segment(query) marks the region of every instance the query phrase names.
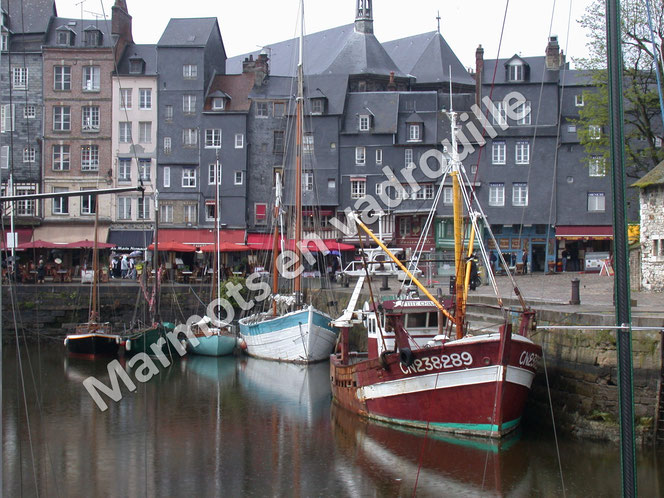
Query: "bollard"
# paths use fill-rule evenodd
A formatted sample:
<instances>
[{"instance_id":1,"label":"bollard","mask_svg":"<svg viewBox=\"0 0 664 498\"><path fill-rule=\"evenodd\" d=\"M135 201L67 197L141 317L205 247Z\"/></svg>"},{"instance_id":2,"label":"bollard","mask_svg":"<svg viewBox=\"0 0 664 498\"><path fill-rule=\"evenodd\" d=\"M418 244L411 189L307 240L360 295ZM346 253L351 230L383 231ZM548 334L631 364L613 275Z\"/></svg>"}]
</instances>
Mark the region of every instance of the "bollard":
<instances>
[{"instance_id":1,"label":"bollard","mask_svg":"<svg viewBox=\"0 0 664 498\"><path fill-rule=\"evenodd\" d=\"M383 291L389 290L388 275L383 275L382 280L382 287L379 289Z\"/></svg>"},{"instance_id":2,"label":"bollard","mask_svg":"<svg viewBox=\"0 0 664 498\"><path fill-rule=\"evenodd\" d=\"M579 305L580 303L580 293L579 289L580 281L578 278L575 278L571 280L572 286L572 290L570 304L573 305Z\"/></svg>"}]
</instances>

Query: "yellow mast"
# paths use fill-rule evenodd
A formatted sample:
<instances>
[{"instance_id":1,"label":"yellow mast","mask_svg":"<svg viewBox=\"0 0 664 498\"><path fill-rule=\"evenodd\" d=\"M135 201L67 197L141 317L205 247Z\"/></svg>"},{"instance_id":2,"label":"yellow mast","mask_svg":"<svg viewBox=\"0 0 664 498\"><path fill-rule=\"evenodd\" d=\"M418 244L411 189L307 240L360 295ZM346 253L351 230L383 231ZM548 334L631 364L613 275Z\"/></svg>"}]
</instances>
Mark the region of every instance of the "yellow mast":
<instances>
[{"instance_id":1,"label":"yellow mast","mask_svg":"<svg viewBox=\"0 0 664 498\"><path fill-rule=\"evenodd\" d=\"M302 235L302 146L303 124L303 52L304 8L303 0L301 0L300 5L301 18L298 69L296 107L296 158L295 199L296 203L295 210L295 250L300 264L302 264L302 255L299 247ZM297 273L294 282L294 291L296 298L296 304L299 305L301 301L301 273Z\"/></svg>"},{"instance_id":2,"label":"yellow mast","mask_svg":"<svg viewBox=\"0 0 664 498\"><path fill-rule=\"evenodd\" d=\"M449 112L452 123L451 129L452 153L452 161L451 174L453 182L453 201L454 223L455 249L456 289L456 301L454 322L456 327L456 336L458 340L463 337L465 317L466 302L465 289L466 289L465 282L466 265L464 264L463 245L463 206L460 179L459 179L461 163L458 157L456 134L456 112Z\"/></svg>"}]
</instances>

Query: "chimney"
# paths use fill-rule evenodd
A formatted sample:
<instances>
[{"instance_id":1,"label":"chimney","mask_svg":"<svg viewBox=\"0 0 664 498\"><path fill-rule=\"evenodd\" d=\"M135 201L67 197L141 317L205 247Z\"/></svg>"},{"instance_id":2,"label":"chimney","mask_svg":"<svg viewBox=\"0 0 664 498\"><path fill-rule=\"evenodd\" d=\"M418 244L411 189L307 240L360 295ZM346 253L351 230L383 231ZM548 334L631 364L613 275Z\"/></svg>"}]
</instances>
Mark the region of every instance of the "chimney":
<instances>
[{"instance_id":1,"label":"chimney","mask_svg":"<svg viewBox=\"0 0 664 498\"><path fill-rule=\"evenodd\" d=\"M387 85L387 90L390 91L395 91L397 90L397 86L394 79L394 75L395 75L394 71L390 71L390 77L389 81Z\"/></svg>"},{"instance_id":2,"label":"chimney","mask_svg":"<svg viewBox=\"0 0 664 498\"><path fill-rule=\"evenodd\" d=\"M129 44L133 43L132 26L132 18L129 14L125 0L115 0L115 3L112 8L112 12L111 33L115 40L116 48L116 63L123 54L125 47Z\"/></svg>"},{"instance_id":3,"label":"chimney","mask_svg":"<svg viewBox=\"0 0 664 498\"><path fill-rule=\"evenodd\" d=\"M557 36L549 36L549 41L545 50L546 62L545 60L546 69L553 70L557 70L564 65L565 61L565 57L562 50L560 49Z\"/></svg>"},{"instance_id":4,"label":"chimney","mask_svg":"<svg viewBox=\"0 0 664 498\"><path fill-rule=\"evenodd\" d=\"M253 55L251 55L243 61L242 66L243 73L254 73L255 78L254 85L256 87L262 86L269 73L269 59L266 52L263 50L254 61Z\"/></svg>"},{"instance_id":5,"label":"chimney","mask_svg":"<svg viewBox=\"0 0 664 498\"><path fill-rule=\"evenodd\" d=\"M483 68L484 62L483 58L484 50L480 43L476 51L476 55L475 78L476 82L475 97L475 104L479 107L481 102L482 96L482 88Z\"/></svg>"}]
</instances>

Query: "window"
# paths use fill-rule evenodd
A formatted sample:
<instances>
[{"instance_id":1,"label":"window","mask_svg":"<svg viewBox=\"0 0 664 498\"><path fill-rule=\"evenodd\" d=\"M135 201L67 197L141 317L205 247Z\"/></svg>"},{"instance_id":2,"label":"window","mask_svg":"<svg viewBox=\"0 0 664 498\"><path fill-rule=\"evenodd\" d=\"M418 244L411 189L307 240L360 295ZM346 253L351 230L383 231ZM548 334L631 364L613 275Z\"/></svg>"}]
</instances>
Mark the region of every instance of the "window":
<instances>
[{"instance_id":1,"label":"window","mask_svg":"<svg viewBox=\"0 0 664 498\"><path fill-rule=\"evenodd\" d=\"M84 33L84 46L91 47L96 47L101 45L102 39L102 34L99 30L95 29L87 29Z\"/></svg>"},{"instance_id":2,"label":"window","mask_svg":"<svg viewBox=\"0 0 664 498\"><path fill-rule=\"evenodd\" d=\"M29 200L22 200L16 201L16 215L21 216L37 216L36 204L36 200L31 199ZM24 195L33 194L37 193L35 186L23 185L15 185L16 195Z\"/></svg>"},{"instance_id":3,"label":"window","mask_svg":"<svg viewBox=\"0 0 664 498\"><path fill-rule=\"evenodd\" d=\"M36 150L34 146L28 146L24 148L23 153L23 162L26 163L34 163L36 159Z\"/></svg>"},{"instance_id":4,"label":"window","mask_svg":"<svg viewBox=\"0 0 664 498\"><path fill-rule=\"evenodd\" d=\"M413 158L413 149L405 149L404 156L405 164L404 164L406 168L410 168L414 167Z\"/></svg>"},{"instance_id":5,"label":"window","mask_svg":"<svg viewBox=\"0 0 664 498\"><path fill-rule=\"evenodd\" d=\"M336 188L336 179L332 178L328 178L327 185L329 190L335 190Z\"/></svg>"},{"instance_id":6,"label":"window","mask_svg":"<svg viewBox=\"0 0 664 498\"><path fill-rule=\"evenodd\" d=\"M224 103L224 98L218 97L214 97L212 100L212 110L223 110L225 106Z\"/></svg>"},{"instance_id":7,"label":"window","mask_svg":"<svg viewBox=\"0 0 664 498\"><path fill-rule=\"evenodd\" d=\"M567 128L568 133L576 133L577 130L576 125L568 125L568 130Z\"/></svg>"},{"instance_id":8,"label":"window","mask_svg":"<svg viewBox=\"0 0 664 498\"><path fill-rule=\"evenodd\" d=\"M280 130L275 130L273 133L273 153L284 153L284 131Z\"/></svg>"},{"instance_id":9,"label":"window","mask_svg":"<svg viewBox=\"0 0 664 498\"><path fill-rule=\"evenodd\" d=\"M187 128L183 129L182 138L184 146L196 146L197 142L197 130L194 128Z\"/></svg>"},{"instance_id":10,"label":"window","mask_svg":"<svg viewBox=\"0 0 664 498\"><path fill-rule=\"evenodd\" d=\"M63 27L58 29L56 37L56 43L59 45L67 45L72 46L74 45L75 35L72 31L65 27Z\"/></svg>"},{"instance_id":11,"label":"window","mask_svg":"<svg viewBox=\"0 0 664 498\"><path fill-rule=\"evenodd\" d=\"M506 125L507 123L506 114L506 110L503 101L499 101L497 102L493 102L494 106L491 110L492 114L492 124L497 125Z\"/></svg>"},{"instance_id":12,"label":"window","mask_svg":"<svg viewBox=\"0 0 664 498\"><path fill-rule=\"evenodd\" d=\"M118 158L118 182L127 182L131 181L131 159L127 158Z\"/></svg>"},{"instance_id":13,"label":"window","mask_svg":"<svg viewBox=\"0 0 664 498\"><path fill-rule=\"evenodd\" d=\"M234 184L237 185L242 185L243 183L243 171L235 171L234 176Z\"/></svg>"},{"instance_id":14,"label":"window","mask_svg":"<svg viewBox=\"0 0 664 498\"><path fill-rule=\"evenodd\" d=\"M145 158L139 158L138 161L138 171L139 179L143 181L149 182L151 178L151 159Z\"/></svg>"},{"instance_id":15,"label":"window","mask_svg":"<svg viewBox=\"0 0 664 498\"><path fill-rule=\"evenodd\" d=\"M193 168L183 168L182 173L182 187L196 187L196 170Z\"/></svg>"},{"instance_id":16,"label":"window","mask_svg":"<svg viewBox=\"0 0 664 498\"><path fill-rule=\"evenodd\" d=\"M147 144L151 143L152 131L152 122L139 122L139 143L143 143Z\"/></svg>"},{"instance_id":17,"label":"window","mask_svg":"<svg viewBox=\"0 0 664 498\"><path fill-rule=\"evenodd\" d=\"M132 198L129 196L117 196L118 210L118 219L125 220L131 220L131 202Z\"/></svg>"},{"instance_id":18,"label":"window","mask_svg":"<svg viewBox=\"0 0 664 498\"><path fill-rule=\"evenodd\" d=\"M28 86L28 68L24 67L12 67L12 87L15 89L26 89Z\"/></svg>"},{"instance_id":19,"label":"window","mask_svg":"<svg viewBox=\"0 0 664 498\"><path fill-rule=\"evenodd\" d=\"M193 64L187 64L183 65L183 78L186 79L196 79L197 77L197 65Z\"/></svg>"},{"instance_id":20,"label":"window","mask_svg":"<svg viewBox=\"0 0 664 498\"><path fill-rule=\"evenodd\" d=\"M196 95L190 94L184 94L183 97L183 112L186 114L194 114L196 107Z\"/></svg>"},{"instance_id":21,"label":"window","mask_svg":"<svg viewBox=\"0 0 664 498\"><path fill-rule=\"evenodd\" d=\"M159 213L160 221L164 223L173 223L173 205L169 204L160 204L159 209Z\"/></svg>"},{"instance_id":22,"label":"window","mask_svg":"<svg viewBox=\"0 0 664 498\"><path fill-rule=\"evenodd\" d=\"M659 261L664 259L664 239L660 236L659 238L653 237L652 244L652 254L651 254L654 259Z\"/></svg>"},{"instance_id":23,"label":"window","mask_svg":"<svg viewBox=\"0 0 664 498\"><path fill-rule=\"evenodd\" d=\"M504 183L490 183L489 188L489 206L504 206Z\"/></svg>"},{"instance_id":24,"label":"window","mask_svg":"<svg viewBox=\"0 0 664 498\"><path fill-rule=\"evenodd\" d=\"M95 214L96 210L96 195L85 195L80 197L80 215L91 215ZM81 190L86 190L82 188Z\"/></svg>"},{"instance_id":25,"label":"window","mask_svg":"<svg viewBox=\"0 0 664 498\"><path fill-rule=\"evenodd\" d=\"M120 110L130 110L132 107L132 89L122 88L124 89L120 89Z\"/></svg>"},{"instance_id":26,"label":"window","mask_svg":"<svg viewBox=\"0 0 664 498\"><path fill-rule=\"evenodd\" d=\"M216 202L214 201L206 201L205 206L206 209L205 213L206 217L206 221L214 221L216 216Z\"/></svg>"},{"instance_id":27,"label":"window","mask_svg":"<svg viewBox=\"0 0 664 498\"><path fill-rule=\"evenodd\" d=\"M205 134L205 148L221 148L221 129L206 129Z\"/></svg>"},{"instance_id":28,"label":"window","mask_svg":"<svg viewBox=\"0 0 664 498\"><path fill-rule=\"evenodd\" d=\"M4 51L3 52L8 50L8 39L9 37L7 33L3 32L2 32L0 36L0 51Z\"/></svg>"},{"instance_id":29,"label":"window","mask_svg":"<svg viewBox=\"0 0 664 498\"><path fill-rule=\"evenodd\" d=\"M143 74L144 72L145 61L142 59L136 58L134 59L130 59L129 64L129 73L132 74Z\"/></svg>"},{"instance_id":30,"label":"window","mask_svg":"<svg viewBox=\"0 0 664 498\"><path fill-rule=\"evenodd\" d=\"M132 132L131 134L132 128L131 129L132 122L119 122L119 143L130 143L132 139Z\"/></svg>"},{"instance_id":31,"label":"window","mask_svg":"<svg viewBox=\"0 0 664 498\"><path fill-rule=\"evenodd\" d=\"M256 115L257 117L266 118L268 117L268 103L266 102L256 102Z\"/></svg>"},{"instance_id":32,"label":"window","mask_svg":"<svg viewBox=\"0 0 664 498\"><path fill-rule=\"evenodd\" d=\"M68 197L54 197L52 200L52 214L57 215L65 215L69 213L68 208ZM54 193L59 193L68 192L68 188L64 187L54 187L53 190Z\"/></svg>"},{"instance_id":33,"label":"window","mask_svg":"<svg viewBox=\"0 0 664 498\"><path fill-rule=\"evenodd\" d=\"M68 171L70 168L70 145L54 145L53 150L52 169L55 171Z\"/></svg>"},{"instance_id":34,"label":"window","mask_svg":"<svg viewBox=\"0 0 664 498\"><path fill-rule=\"evenodd\" d=\"M208 167L208 185L215 185L217 180L216 181L215 171L216 169L218 176L220 184L222 180L222 169L221 164L217 163L218 164L210 164Z\"/></svg>"},{"instance_id":35,"label":"window","mask_svg":"<svg viewBox=\"0 0 664 498\"><path fill-rule=\"evenodd\" d=\"M314 180L314 176L312 172L305 172L302 179L303 181L303 190L306 191L313 191Z\"/></svg>"},{"instance_id":36,"label":"window","mask_svg":"<svg viewBox=\"0 0 664 498\"><path fill-rule=\"evenodd\" d=\"M376 149L375 160L375 164L377 165L381 165L383 160L383 153L382 149Z\"/></svg>"},{"instance_id":37,"label":"window","mask_svg":"<svg viewBox=\"0 0 664 498\"><path fill-rule=\"evenodd\" d=\"M588 211L593 212L605 212L605 196L604 192L589 192L587 197Z\"/></svg>"},{"instance_id":38,"label":"window","mask_svg":"<svg viewBox=\"0 0 664 498\"><path fill-rule=\"evenodd\" d=\"M172 121L173 119L173 106L171 105L166 105L165 108L165 120L168 121Z\"/></svg>"},{"instance_id":39,"label":"window","mask_svg":"<svg viewBox=\"0 0 664 498\"><path fill-rule=\"evenodd\" d=\"M169 188L170 186L170 167L166 166L168 167L164 167L162 171L163 175L163 187L165 188Z\"/></svg>"},{"instance_id":40,"label":"window","mask_svg":"<svg viewBox=\"0 0 664 498\"><path fill-rule=\"evenodd\" d=\"M315 99L311 99L311 110L312 114L319 114L317 115L323 114L324 110L324 100L319 98Z\"/></svg>"},{"instance_id":41,"label":"window","mask_svg":"<svg viewBox=\"0 0 664 498\"><path fill-rule=\"evenodd\" d=\"M234 140L235 146L236 149L240 149L244 147L244 135L242 134L235 134Z\"/></svg>"},{"instance_id":42,"label":"window","mask_svg":"<svg viewBox=\"0 0 664 498\"><path fill-rule=\"evenodd\" d=\"M528 101L521 104L517 109L517 125L531 125L531 103L532 102Z\"/></svg>"},{"instance_id":43,"label":"window","mask_svg":"<svg viewBox=\"0 0 664 498\"><path fill-rule=\"evenodd\" d=\"M273 105L273 113L274 117L283 117L285 114L285 103L281 102L275 102Z\"/></svg>"},{"instance_id":44,"label":"window","mask_svg":"<svg viewBox=\"0 0 664 498\"><path fill-rule=\"evenodd\" d=\"M365 165L366 159L366 151L365 147L355 147L355 161L356 165Z\"/></svg>"},{"instance_id":45,"label":"window","mask_svg":"<svg viewBox=\"0 0 664 498\"><path fill-rule=\"evenodd\" d=\"M363 179L351 179L351 199L363 199L366 195L366 179L362 178Z\"/></svg>"},{"instance_id":46,"label":"window","mask_svg":"<svg viewBox=\"0 0 664 498\"><path fill-rule=\"evenodd\" d=\"M152 109L151 89L147 88L140 88L139 91L139 110L148 110Z\"/></svg>"},{"instance_id":47,"label":"window","mask_svg":"<svg viewBox=\"0 0 664 498\"><path fill-rule=\"evenodd\" d=\"M54 66L54 90L59 91L67 91L71 90L71 66Z\"/></svg>"},{"instance_id":48,"label":"window","mask_svg":"<svg viewBox=\"0 0 664 498\"><path fill-rule=\"evenodd\" d=\"M508 77L509 81L524 81L524 68L523 64L519 63L514 63L508 66Z\"/></svg>"},{"instance_id":49,"label":"window","mask_svg":"<svg viewBox=\"0 0 664 498\"><path fill-rule=\"evenodd\" d=\"M267 204L263 203L255 203L254 208L254 221L256 225L265 225L267 221Z\"/></svg>"},{"instance_id":50,"label":"window","mask_svg":"<svg viewBox=\"0 0 664 498\"><path fill-rule=\"evenodd\" d=\"M82 89L85 91L100 91L100 66L84 66L83 68Z\"/></svg>"},{"instance_id":51,"label":"window","mask_svg":"<svg viewBox=\"0 0 664 498\"><path fill-rule=\"evenodd\" d=\"M137 218L140 220L145 220L150 219L150 198L142 196L137 199Z\"/></svg>"},{"instance_id":52,"label":"window","mask_svg":"<svg viewBox=\"0 0 664 498\"><path fill-rule=\"evenodd\" d=\"M601 127L597 125L590 125L588 130L589 134L589 138L592 140L599 140L601 137Z\"/></svg>"},{"instance_id":53,"label":"window","mask_svg":"<svg viewBox=\"0 0 664 498\"><path fill-rule=\"evenodd\" d=\"M100 112L98 106L82 106L82 130L92 132L98 132L100 125Z\"/></svg>"},{"instance_id":54,"label":"window","mask_svg":"<svg viewBox=\"0 0 664 498\"><path fill-rule=\"evenodd\" d=\"M516 164L529 164L529 141L517 141L515 148L515 160Z\"/></svg>"},{"instance_id":55,"label":"window","mask_svg":"<svg viewBox=\"0 0 664 498\"><path fill-rule=\"evenodd\" d=\"M303 153L308 154L312 154L314 151L314 135L311 133L305 133L303 136Z\"/></svg>"},{"instance_id":56,"label":"window","mask_svg":"<svg viewBox=\"0 0 664 498\"><path fill-rule=\"evenodd\" d=\"M604 158L601 156L594 155L590 157L589 166L589 177L603 177L606 175Z\"/></svg>"},{"instance_id":57,"label":"window","mask_svg":"<svg viewBox=\"0 0 664 498\"><path fill-rule=\"evenodd\" d=\"M411 223L412 221L410 217L403 217L399 218L399 233L401 237L407 236L410 235L411 231Z\"/></svg>"},{"instance_id":58,"label":"window","mask_svg":"<svg viewBox=\"0 0 664 498\"><path fill-rule=\"evenodd\" d=\"M506 143L503 141L494 141L492 145L492 164L502 165L506 163Z\"/></svg>"},{"instance_id":59,"label":"window","mask_svg":"<svg viewBox=\"0 0 664 498\"><path fill-rule=\"evenodd\" d=\"M512 200L512 206L528 206L528 187L527 183L513 183Z\"/></svg>"},{"instance_id":60,"label":"window","mask_svg":"<svg viewBox=\"0 0 664 498\"><path fill-rule=\"evenodd\" d=\"M9 167L9 160L10 152L9 154L10 147L7 145L3 145L1 146L0 147L0 168L4 169L8 169Z\"/></svg>"},{"instance_id":61,"label":"window","mask_svg":"<svg viewBox=\"0 0 664 498\"><path fill-rule=\"evenodd\" d=\"M5 133L5 132L14 131L15 116L14 115L15 108L14 104L4 104L0 106L0 132Z\"/></svg>"},{"instance_id":62,"label":"window","mask_svg":"<svg viewBox=\"0 0 664 498\"><path fill-rule=\"evenodd\" d=\"M434 193L433 184L421 184L420 189L414 192L415 199L422 200L428 200L433 199Z\"/></svg>"},{"instance_id":63,"label":"window","mask_svg":"<svg viewBox=\"0 0 664 498\"><path fill-rule=\"evenodd\" d=\"M443 190L443 203L447 205L451 205L453 202L453 191L452 187L444 187Z\"/></svg>"},{"instance_id":64,"label":"window","mask_svg":"<svg viewBox=\"0 0 664 498\"><path fill-rule=\"evenodd\" d=\"M576 95L575 96L575 106L580 107L584 106L584 99L583 94L578 94Z\"/></svg>"},{"instance_id":65,"label":"window","mask_svg":"<svg viewBox=\"0 0 664 498\"><path fill-rule=\"evenodd\" d=\"M170 154L171 152L171 137L164 137L164 141L163 150L165 154Z\"/></svg>"},{"instance_id":66,"label":"window","mask_svg":"<svg viewBox=\"0 0 664 498\"><path fill-rule=\"evenodd\" d=\"M36 116L36 106L32 104L27 104L24 106L24 110L23 114L25 119L34 119Z\"/></svg>"},{"instance_id":67,"label":"window","mask_svg":"<svg viewBox=\"0 0 664 498\"><path fill-rule=\"evenodd\" d=\"M71 127L71 111L69 106L53 106L53 131L70 131Z\"/></svg>"},{"instance_id":68,"label":"window","mask_svg":"<svg viewBox=\"0 0 664 498\"><path fill-rule=\"evenodd\" d=\"M414 142L418 142L421 141L421 125L419 124L409 124L408 127L408 141Z\"/></svg>"},{"instance_id":69,"label":"window","mask_svg":"<svg viewBox=\"0 0 664 498\"><path fill-rule=\"evenodd\" d=\"M369 131L370 127L370 116L368 115L360 115L359 118L359 131Z\"/></svg>"},{"instance_id":70,"label":"window","mask_svg":"<svg viewBox=\"0 0 664 498\"><path fill-rule=\"evenodd\" d=\"M184 207L184 222L190 224L196 224L198 219L197 212L197 204L186 204L182 207Z\"/></svg>"},{"instance_id":71,"label":"window","mask_svg":"<svg viewBox=\"0 0 664 498\"><path fill-rule=\"evenodd\" d=\"M382 195L383 191L383 183L381 182L375 184L375 194L379 196Z\"/></svg>"},{"instance_id":72,"label":"window","mask_svg":"<svg viewBox=\"0 0 664 498\"><path fill-rule=\"evenodd\" d=\"M99 150L98 145L86 145L81 147L81 171L99 171Z\"/></svg>"}]
</instances>

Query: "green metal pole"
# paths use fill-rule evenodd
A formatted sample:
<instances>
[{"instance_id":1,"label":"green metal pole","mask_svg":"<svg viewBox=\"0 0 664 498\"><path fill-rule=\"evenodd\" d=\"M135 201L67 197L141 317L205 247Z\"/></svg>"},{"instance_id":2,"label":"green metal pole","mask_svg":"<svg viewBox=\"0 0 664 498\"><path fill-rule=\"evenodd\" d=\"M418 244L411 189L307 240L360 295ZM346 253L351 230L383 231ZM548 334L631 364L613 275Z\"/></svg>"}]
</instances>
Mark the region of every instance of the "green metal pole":
<instances>
[{"instance_id":1,"label":"green metal pole","mask_svg":"<svg viewBox=\"0 0 664 498\"><path fill-rule=\"evenodd\" d=\"M607 46L610 125L610 139L613 185L614 258L615 266L614 288L616 324L627 328L617 330L617 353L621 448L622 492L624 497L633 497L637 496L633 402L633 369L632 365L630 299L627 228L625 208L625 192L623 92L622 86L623 66L621 53L620 8L620 0L607 0L606 16L607 22Z\"/></svg>"}]
</instances>

